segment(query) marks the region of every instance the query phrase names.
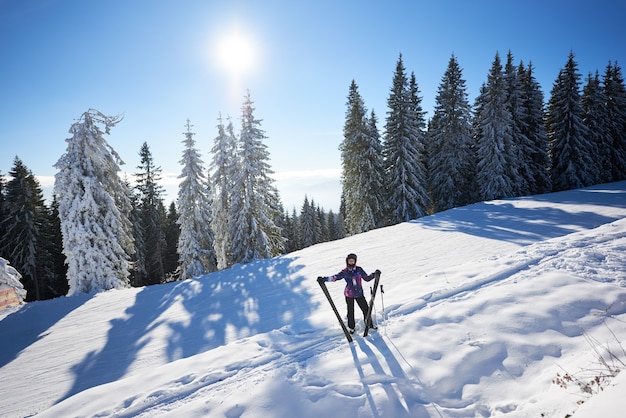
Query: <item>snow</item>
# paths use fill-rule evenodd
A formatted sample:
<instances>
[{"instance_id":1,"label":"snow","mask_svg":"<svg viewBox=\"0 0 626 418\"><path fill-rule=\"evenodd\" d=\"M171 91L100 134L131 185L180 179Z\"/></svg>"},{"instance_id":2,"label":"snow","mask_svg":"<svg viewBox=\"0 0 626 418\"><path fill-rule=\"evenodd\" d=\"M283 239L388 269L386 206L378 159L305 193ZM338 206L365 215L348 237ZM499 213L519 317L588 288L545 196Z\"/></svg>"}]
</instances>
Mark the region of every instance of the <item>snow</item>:
<instances>
[{"instance_id":1,"label":"snow","mask_svg":"<svg viewBox=\"0 0 626 418\"><path fill-rule=\"evenodd\" d=\"M626 181L579 190L476 204L340 240L316 245L284 256L243 265L185 281L141 288L123 289L31 303L2 311L0 320L0 415L8 417L162 417L259 417L321 417L470 417L474 416L561 417L574 413L576 417L621 417L626 372L604 382L602 392L590 396L573 384L564 389L551 381L566 372L583 380L605 372L596 353L612 352L624 363L626 340ZM368 273L380 268L384 293L377 296L375 317L380 328L348 344L315 279L341 270L347 253L357 252L360 264ZM341 312L346 311L340 282L327 284Z\"/></svg>"}]
</instances>

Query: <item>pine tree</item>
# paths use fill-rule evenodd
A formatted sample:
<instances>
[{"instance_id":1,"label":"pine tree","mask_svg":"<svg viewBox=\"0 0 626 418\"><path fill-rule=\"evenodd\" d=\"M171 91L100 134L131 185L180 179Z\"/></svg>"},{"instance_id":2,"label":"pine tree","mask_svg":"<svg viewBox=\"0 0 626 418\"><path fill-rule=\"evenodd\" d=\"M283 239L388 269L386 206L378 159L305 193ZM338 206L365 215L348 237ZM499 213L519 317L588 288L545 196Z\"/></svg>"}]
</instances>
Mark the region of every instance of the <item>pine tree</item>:
<instances>
[{"instance_id":1,"label":"pine tree","mask_svg":"<svg viewBox=\"0 0 626 418\"><path fill-rule=\"evenodd\" d=\"M603 183L611 181L611 148L612 144L608 141L609 136L606 103L606 99L602 88L598 71L597 70L594 76L589 72L583 91L581 99L581 104L583 111L583 122L588 131L588 139L593 145L595 149L591 157L593 160L594 183Z\"/></svg>"},{"instance_id":2,"label":"pine tree","mask_svg":"<svg viewBox=\"0 0 626 418\"><path fill-rule=\"evenodd\" d=\"M449 60L447 69L439 86L435 104L434 114L429 126L428 143L429 180L434 212L441 211L470 203L474 200L473 191L473 180L475 171L475 160L472 147L471 124L471 107L468 100L466 83L462 76L462 71L454 55Z\"/></svg>"},{"instance_id":3,"label":"pine tree","mask_svg":"<svg viewBox=\"0 0 626 418\"><path fill-rule=\"evenodd\" d=\"M106 116L95 110L90 110L82 114L79 120L72 125L70 131L72 137L66 140L68 149L54 166L59 170L55 177L54 193L59 201L59 210L63 239L63 252L66 256L68 268L67 277L69 285L68 295L101 291L128 286L130 265L128 256L134 252L132 229L129 219L130 209L129 192L119 177L121 158L103 137L120 119ZM99 127L104 126L104 133Z\"/></svg>"},{"instance_id":4,"label":"pine tree","mask_svg":"<svg viewBox=\"0 0 626 418\"><path fill-rule=\"evenodd\" d=\"M544 98L539 84L534 77L532 62L526 69L521 62L518 69L522 92L522 103L525 119L522 126L522 132L529 141L522 151L522 157L526 158L528 167L527 180L529 188L528 193L533 195L551 192L552 186L549 170L550 162L548 151L548 140L545 125Z\"/></svg>"},{"instance_id":5,"label":"pine tree","mask_svg":"<svg viewBox=\"0 0 626 418\"><path fill-rule=\"evenodd\" d=\"M552 163L551 172L553 191L559 191L590 186L594 181L594 163L592 157L594 150L593 143L588 139L590 135L587 128L583 122L584 112L581 105L580 84L580 75L575 61L573 52L570 52L566 65L559 73L558 78L554 83L549 102L547 121L547 127L549 142L549 151Z\"/></svg>"},{"instance_id":6,"label":"pine tree","mask_svg":"<svg viewBox=\"0 0 626 418\"><path fill-rule=\"evenodd\" d=\"M417 85L410 86L402 59L400 54L394 75L390 94L387 100L388 107L384 138L383 151L385 162L385 177L387 181L387 201L391 208L391 223L405 222L425 215L427 209L430 205L430 199L426 189L427 177L425 162L425 126L424 113L421 108L421 99L418 94Z\"/></svg>"},{"instance_id":7,"label":"pine tree","mask_svg":"<svg viewBox=\"0 0 626 418\"><path fill-rule=\"evenodd\" d=\"M213 157L210 167L210 182L213 190L212 207L212 229L214 233L214 247L216 255L218 269L225 269L232 265L230 216L231 196L233 185L233 179L238 169L238 156L236 150L236 139L231 120L225 128L220 114L218 120L218 135L214 140L214 144L211 150Z\"/></svg>"},{"instance_id":8,"label":"pine tree","mask_svg":"<svg viewBox=\"0 0 626 418\"><path fill-rule=\"evenodd\" d=\"M612 181L620 181L626 179L626 88L620 68L617 63L613 64L609 63L604 76L604 92L606 99L607 120L611 153Z\"/></svg>"},{"instance_id":9,"label":"pine tree","mask_svg":"<svg viewBox=\"0 0 626 418\"><path fill-rule=\"evenodd\" d=\"M54 194L48 213L48 232L46 235L46 245L51 256L53 265L48 287L47 297L52 298L64 295L68 293L69 287L66 277L67 271L66 259L62 251L63 247L63 241L61 231L61 226L58 209L59 205L57 198Z\"/></svg>"},{"instance_id":10,"label":"pine tree","mask_svg":"<svg viewBox=\"0 0 626 418\"><path fill-rule=\"evenodd\" d=\"M284 249L284 240L280 229L274 221L281 212L276 189L270 176L273 172L268 164L269 154L263 141L266 137L264 132L260 127L262 121L255 118L249 91L245 96L242 108L242 126L239 141L238 154L239 170L234 174L230 199L230 245L233 263L246 263L256 259L263 259L281 254Z\"/></svg>"},{"instance_id":11,"label":"pine tree","mask_svg":"<svg viewBox=\"0 0 626 418\"><path fill-rule=\"evenodd\" d=\"M368 142L367 146L364 150L361 167L364 192L363 198L365 203L367 212L372 222L372 226L364 230L367 230L383 226L388 223L388 202L386 198L387 194L384 179L385 169L381 138L377 127L378 119L373 109L367 121L367 136Z\"/></svg>"},{"instance_id":12,"label":"pine tree","mask_svg":"<svg viewBox=\"0 0 626 418\"><path fill-rule=\"evenodd\" d=\"M44 299L46 274L52 270L52 259L47 249L45 232L47 217L47 209L44 203L42 190L36 178L17 156L10 174L12 178L6 185L6 215L2 226L6 232L0 239L0 255L9 261L22 274L22 281L27 292L27 300L39 300Z\"/></svg>"},{"instance_id":13,"label":"pine tree","mask_svg":"<svg viewBox=\"0 0 626 418\"><path fill-rule=\"evenodd\" d=\"M527 109L524 103L521 78L518 71L518 67L513 63L513 55L510 50L507 55L507 59L504 69L504 74L506 93L506 100L511 116L511 147L508 153L508 170L513 191L513 196L521 196L528 195L531 189L530 180L532 177L530 157L533 149L533 145L526 134L528 128L526 124L528 120Z\"/></svg>"},{"instance_id":14,"label":"pine tree","mask_svg":"<svg viewBox=\"0 0 626 418\"><path fill-rule=\"evenodd\" d=\"M370 134L366 116L367 111L354 79L349 88L346 116L344 127L344 138L339 147L341 153L342 171L342 196L345 212L346 229L350 235L357 234L375 226L375 220L366 217L366 207L361 179L362 170L361 165L361 157L368 147Z\"/></svg>"},{"instance_id":15,"label":"pine tree","mask_svg":"<svg viewBox=\"0 0 626 418\"><path fill-rule=\"evenodd\" d=\"M146 270L146 279L143 284L148 285L162 283L165 278L165 269L163 264L165 241L163 218L164 207L161 195L164 190L159 184L161 177L161 168L155 165L148 144L144 142L139 153L140 159L139 171L135 175L139 202L139 219L143 248L141 252L144 257L143 264Z\"/></svg>"},{"instance_id":16,"label":"pine tree","mask_svg":"<svg viewBox=\"0 0 626 418\"><path fill-rule=\"evenodd\" d=\"M475 113L477 131L475 135L477 159L477 185L480 200L491 200L513 196L515 190L514 181L517 177L517 173L511 174L511 160L517 156L513 141L513 122L507 98L507 85L498 53L495 58L488 76L487 83L482 87L480 95L476 100Z\"/></svg>"},{"instance_id":17,"label":"pine tree","mask_svg":"<svg viewBox=\"0 0 626 418\"><path fill-rule=\"evenodd\" d=\"M183 155L180 161L183 170L179 176L182 180L179 186L178 199L180 235L178 241L179 262L181 270L180 279L184 280L217 270L213 241L211 209L212 205L202 159L199 152L195 147L195 141L189 120L187 120L186 126Z\"/></svg>"},{"instance_id":18,"label":"pine tree","mask_svg":"<svg viewBox=\"0 0 626 418\"><path fill-rule=\"evenodd\" d=\"M329 241L337 240L344 238L345 234L343 225L343 221L340 214L336 215L331 209L328 214L329 236Z\"/></svg>"},{"instance_id":19,"label":"pine tree","mask_svg":"<svg viewBox=\"0 0 626 418\"><path fill-rule=\"evenodd\" d=\"M167 278L167 281L170 281L179 279L178 262L178 255L177 248L180 235L180 228L178 224L178 220L179 218L175 202L171 202L167 214L165 225L165 235L166 247L164 259L164 266Z\"/></svg>"}]
</instances>

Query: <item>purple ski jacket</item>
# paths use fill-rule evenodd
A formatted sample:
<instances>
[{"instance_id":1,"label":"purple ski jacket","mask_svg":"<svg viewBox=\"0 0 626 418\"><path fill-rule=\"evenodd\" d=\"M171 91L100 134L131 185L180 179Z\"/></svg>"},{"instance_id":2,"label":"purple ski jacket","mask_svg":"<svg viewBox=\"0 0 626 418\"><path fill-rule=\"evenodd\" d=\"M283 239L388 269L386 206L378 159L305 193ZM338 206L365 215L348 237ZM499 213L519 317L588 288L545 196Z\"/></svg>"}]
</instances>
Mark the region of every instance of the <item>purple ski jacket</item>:
<instances>
[{"instance_id":1,"label":"purple ski jacket","mask_svg":"<svg viewBox=\"0 0 626 418\"><path fill-rule=\"evenodd\" d=\"M364 295L362 284L362 280L368 281L372 280L374 275L369 275L359 266L348 266L338 273L327 278L327 281L331 281L334 282L343 278L346 282L346 286L344 292L345 297L356 298Z\"/></svg>"}]
</instances>

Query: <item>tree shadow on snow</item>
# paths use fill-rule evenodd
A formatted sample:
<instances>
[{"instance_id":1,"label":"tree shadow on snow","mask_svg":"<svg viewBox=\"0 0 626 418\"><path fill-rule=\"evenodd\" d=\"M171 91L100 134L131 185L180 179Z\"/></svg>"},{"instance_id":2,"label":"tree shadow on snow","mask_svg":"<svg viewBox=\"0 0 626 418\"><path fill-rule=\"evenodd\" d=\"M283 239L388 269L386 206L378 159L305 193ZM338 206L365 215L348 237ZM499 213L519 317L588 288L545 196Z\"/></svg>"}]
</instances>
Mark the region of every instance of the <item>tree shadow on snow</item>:
<instances>
[{"instance_id":1,"label":"tree shadow on snow","mask_svg":"<svg viewBox=\"0 0 626 418\"><path fill-rule=\"evenodd\" d=\"M562 199L557 192L546 196L532 196L532 200L538 202L546 201L546 206L529 208L515 207L513 203L492 202L478 203L441 212L434 216L422 218L412 221L437 230L461 232L477 236L526 245L538 241L563 236L584 228L594 228L619 219L623 216L610 217L589 211L570 212L551 206L552 202L575 205L598 205L626 208L626 193L621 189L597 186L592 188L562 192Z\"/></svg>"},{"instance_id":2,"label":"tree shadow on snow","mask_svg":"<svg viewBox=\"0 0 626 418\"><path fill-rule=\"evenodd\" d=\"M52 300L30 302L15 312L9 315L0 321L0 368L17 358L18 354L47 335L49 329L73 311L91 299L93 295L82 294L70 297L57 298Z\"/></svg>"},{"instance_id":3,"label":"tree shadow on snow","mask_svg":"<svg viewBox=\"0 0 626 418\"><path fill-rule=\"evenodd\" d=\"M166 360L156 360L157 365L198 354L240 338L272 330L309 316L311 310L310 295L299 288L305 277L296 275L302 267L289 258L280 257L275 259L261 260L185 281L147 287L138 293L134 305L128 308L123 317L112 320L106 343L100 351L88 353L82 361L74 366L75 380L72 387L58 402L86 389L118 380L126 374L138 358L138 353L151 344L150 350L158 350L151 358L165 356Z\"/></svg>"}]
</instances>

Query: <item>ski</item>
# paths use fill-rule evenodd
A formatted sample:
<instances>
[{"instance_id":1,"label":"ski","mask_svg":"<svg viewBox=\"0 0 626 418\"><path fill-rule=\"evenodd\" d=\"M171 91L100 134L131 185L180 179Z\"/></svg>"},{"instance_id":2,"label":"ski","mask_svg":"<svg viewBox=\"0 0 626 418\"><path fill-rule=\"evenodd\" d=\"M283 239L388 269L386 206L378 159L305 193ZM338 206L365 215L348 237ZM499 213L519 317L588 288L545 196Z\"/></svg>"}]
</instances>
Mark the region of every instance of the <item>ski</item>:
<instances>
[{"instance_id":1,"label":"ski","mask_svg":"<svg viewBox=\"0 0 626 418\"><path fill-rule=\"evenodd\" d=\"M371 319L374 303L375 298L379 282L380 276L380 272L378 269L375 273L375 277L373 289L370 301L369 302L367 315L365 319L365 330L362 337L366 337L368 335L370 327L369 326Z\"/></svg>"},{"instance_id":2,"label":"ski","mask_svg":"<svg viewBox=\"0 0 626 418\"><path fill-rule=\"evenodd\" d=\"M347 328L338 311L326 286L325 281L318 280L318 282L323 291L335 314L348 341L348 342L352 342L353 340L352 336Z\"/></svg>"}]
</instances>

